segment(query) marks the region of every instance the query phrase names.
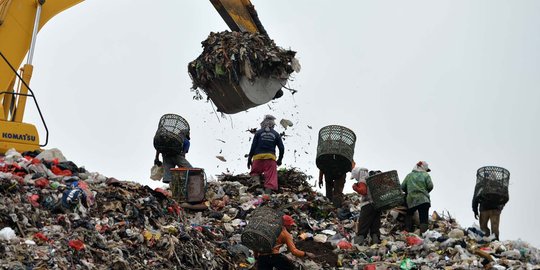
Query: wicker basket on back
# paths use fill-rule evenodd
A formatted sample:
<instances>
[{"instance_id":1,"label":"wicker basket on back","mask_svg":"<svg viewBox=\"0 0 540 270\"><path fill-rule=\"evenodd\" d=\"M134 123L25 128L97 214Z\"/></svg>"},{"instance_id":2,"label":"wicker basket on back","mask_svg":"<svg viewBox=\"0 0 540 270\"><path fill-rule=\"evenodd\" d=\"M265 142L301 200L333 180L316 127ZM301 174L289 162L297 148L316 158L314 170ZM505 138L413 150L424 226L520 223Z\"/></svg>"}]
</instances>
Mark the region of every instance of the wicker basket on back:
<instances>
[{"instance_id":1,"label":"wicker basket on back","mask_svg":"<svg viewBox=\"0 0 540 270\"><path fill-rule=\"evenodd\" d=\"M356 137L355 133L351 130L345 127L337 125L329 125L320 129L318 141L316 163L317 167L326 173L330 173L339 175L351 171L355 145Z\"/></svg>"},{"instance_id":2,"label":"wicker basket on back","mask_svg":"<svg viewBox=\"0 0 540 270\"><path fill-rule=\"evenodd\" d=\"M509 179L510 175L509 171L501 167L491 166L486 166L478 169L476 176L477 177L474 196L481 197L483 202L490 202L496 204L500 204L504 205L509 199L509 191L508 193Z\"/></svg>"},{"instance_id":3,"label":"wicker basket on back","mask_svg":"<svg viewBox=\"0 0 540 270\"><path fill-rule=\"evenodd\" d=\"M271 252L279 235L280 235L282 228L282 215L277 211L269 207L260 207L252 212L251 216L248 220L248 223L241 236L241 240L242 244L256 252L267 253Z\"/></svg>"},{"instance_id":4,"label":"wicker basket on back","mask_svg":"<svg viewBox=\"0 0 540 270\"><path fill-rule=\"evenodd\" d=\"M374 207L379 210L385 210L393 208L404 204L404 195L401 189L398 175L396 170L386 172L377 174L366 178L366 182L374 204Z\"/></svg>"},{"instance_id":5,"label":"wicker basket on back","mask_svg":"<svg viewBox=\"0 0 540 270\"><path fill-rule=\"evenodd\" d=\"M153 142L155 149L161 153L171 153L178 154L182 152L183 148L184 139L189 132L190 128L188 122L182 117L178 115L174 114L164 114L160 119L156 133Z\"/></svg>"}]
</instances>

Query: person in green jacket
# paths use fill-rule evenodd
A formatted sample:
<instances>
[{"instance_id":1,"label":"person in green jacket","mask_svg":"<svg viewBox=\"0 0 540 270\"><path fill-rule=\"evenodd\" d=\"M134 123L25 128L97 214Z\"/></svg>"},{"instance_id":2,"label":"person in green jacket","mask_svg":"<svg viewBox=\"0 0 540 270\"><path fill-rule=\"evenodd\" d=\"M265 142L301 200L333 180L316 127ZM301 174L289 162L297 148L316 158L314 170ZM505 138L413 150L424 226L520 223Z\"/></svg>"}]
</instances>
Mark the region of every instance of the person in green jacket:
<instances>
[{"instance_id":1,"label":"person in green jacket","mask_svg":"<svg viewBox=\"0 0 540 270\"><path fill-rule=\"evenodd\" d=\"M424 161L419 161L415 166L412 172L408 174L401 185L401 189L406 193L406 203L408 208L405 220L406 231L413 232L413 224L412 219L415 212L418 210L420 222L420 232L423 233L428 230L428 214L430 206L430 198L429 194L433 188L433 184L429 174L430 170L428 164Z\"/></svg>"}]
</instances>

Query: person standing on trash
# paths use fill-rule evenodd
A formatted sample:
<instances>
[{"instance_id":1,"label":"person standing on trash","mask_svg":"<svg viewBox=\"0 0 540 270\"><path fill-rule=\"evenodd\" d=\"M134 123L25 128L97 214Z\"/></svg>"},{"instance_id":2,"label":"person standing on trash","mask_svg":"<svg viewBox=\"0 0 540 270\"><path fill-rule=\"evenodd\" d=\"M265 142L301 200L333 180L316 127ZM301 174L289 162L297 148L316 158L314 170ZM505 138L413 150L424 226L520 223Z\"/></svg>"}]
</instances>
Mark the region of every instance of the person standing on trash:
<instances>
[{"instance_id":1,"label":"person standing on trash","mask_svg":"<svg viewBox=\"0 0 540 270\"><path fill-rule=\"evenodd\" d=\"M263 254L255 254L257 261L257 270L270 270L274 269L282 270L295 269L294 263L291 261L284 255L280 253L280 250L283 245L286 245L288 250L296 257L302 257L315 258L315 255L312 253L302 251L296 248L292 236L289 231L295 225L295 221L291 216L287 215L283 215L282 218L283 223L282 230L276 241L276 243L271 253Z\"/></svg>"},{"instance_id":2,"label":"person standing on trash","mask_svg":"<svg viewBox=\"0 0 540 270\"><path fill-rule=\"evenodd\" d=\"M488 200L486 200L477 194L474 194L472 205L474 216L477 221L479 217L480 219L479 221L481 230L488 236L492 233L494 233L496 238L494 239L499 240L499 232L500 216L501 212L505 205L504 203L500 203ZM489 220L491 223L491 232L488 224ZM478 212L478 208L480 208L480 215ZM480 193L481 189L477 192Z\"/></svg>"},{"instance_id":3,"label":"person standing on trash","mask_svg":"<svg viewBox=\"0 0 540 270\"><path fill-rule=\"evenodd\" d=\"M325 197L329 199L333 204L337 208L341 207L343 200L343 191L346 180L346 172L342 172L342 173L319 170L319 178L318 185L321 189L323 185L323 178L324 182L326 188ZM354 161L352 163L352 168L356 167Z\"/></svg>"},{"instance_id":4,"label":"person standing on trash","mask_svg":"<svg viewBox=\"0 0 540 270\"><path fill-rule=\"evenodd\" d=\"M270 194L278 189L278 183L277 166L281 166L284 153L284 145L280 134L274 130L275 124L275 117L271 115L265 115L264 120L260 123L261 128L255 132L248 158L247 168L251 170L250 175L257 181L261 174L264 176L264 183L265 193ZM275 151L276 145L280 151L277 160Z\"/></svg>"},{"instance_id":5,"label":"person standing on trash","mask_svg":"<svg viewBox=\"0 0 540 270\"><path fill-rule=\"evenodd\" d=\"M163 166L163 183L170 183L172 179L172 175L170 169L174 168L177 166L181 168L193 168L191 164L187 160L185 157L186 153L188 153L190 146L190 135L189 130L185 135L183 142L183 148L181 152L177 154L173 153L161 153L156 150L156 154L154 164L158 166ZM159 159L159 154L162 154L163 158L163 163Z\"/></svg>"},{"instance_id":6,"label":"person standing on trash","mask_svg":"<svg viewBox=\"0 0 540 270\"><path fill-rule=\"evenodd\" d=\"M371 237L371 244L380 244L381 211L376 209L374 206L369 189L366 182L366 178L381 172L379 171L370 171L368 174L368 169L356 167L351 171L351 179L356 179L358 182L353 184L353 190L363 196L363 201L368 203L362 206L358 220L359 221L357 235L354 239L354 244L362 245L369 233Z\"/></svg>"},{"instance_id":7,"label":"person standing on trash","mask_svg":"<svg viewBox=\"0 0 540 270\"><path fill-rule=\"evenodd\" d=\"M419 161L415 166L412 172L407 175L401 186L401 188L406 194L407 213L405 219L406 230L409 232L413 232L413 215L417 210L419 214L420 224L420 232L423 233L428 230L428 216L430 205L431 207L429 194L433 188L433 184L429 172L431 171L428 165L425 161Z\"/></svg>"}]
</instances>

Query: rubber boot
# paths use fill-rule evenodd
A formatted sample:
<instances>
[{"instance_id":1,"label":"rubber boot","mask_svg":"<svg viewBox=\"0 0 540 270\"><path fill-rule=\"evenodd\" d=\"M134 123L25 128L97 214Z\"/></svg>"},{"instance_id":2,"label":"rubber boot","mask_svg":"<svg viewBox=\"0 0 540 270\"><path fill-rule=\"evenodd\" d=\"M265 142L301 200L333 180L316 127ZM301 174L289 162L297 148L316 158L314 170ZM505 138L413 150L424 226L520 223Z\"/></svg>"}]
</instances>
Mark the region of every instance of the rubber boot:
<instances>
[{"instance_id":1,"label":"rubber boot","mask_svg":"<svg viewBox=\"0 0 540 270\"><path fill-rule=\"evenodd\" d=\"M354 244L362 246L365 239L366 238L362 235L357 235L359 236L355 236L353 239L353 242Z\"/></svg>"},{"instance_id":2,"label":"rubber boot","mask_svg":"<svg viewBox=\"0 0 540 270\"><path fill-rule=\"evenodd\" d=\"M261 178L260 175L252 175L251 178L252 181L252 185L259 185L260 183Z\"/></svg>"},{"instance_id":3,"label":"rubber boot","mask_svg":"<svg viewBox=\"0 0 540 270\"><path fill-rule=\"evenodd\" d=\"M423 223L419 225L420 229L420 233L422 234L428 230L428 224L424 223Z\"/></svg>"},{"instance_id":4,"label":"rubber boot","mask_svg":"<svg viewBox=\"0 0 540 270\"><path fill-rule=\"evenodd\" d=\"M413 232L413 222L412 218L414 218L410 215L406 215L405 218L405 230L408 232Z\"/></svg>"},{"instance_id":5,"label":"rubber boot","mask_svg":"<svg viewBox=\"0 0 540 270\"><path fill-rule=\"evenodd\" d=\"M272 189L266 188L264 190L265 195L266 194L271 195L273 191Z\"/></svg>"},{"instance_id":6,"label":"rubber boot","mask_svg":"<svg viewBox=\"0 0 540 270\"><path fill-rule=\"evenodd\" d=\"M380 242L379 236L376 234L372 234L371 237L371 243L374 244L379 244Z\"/></svg>"}]
</instances>

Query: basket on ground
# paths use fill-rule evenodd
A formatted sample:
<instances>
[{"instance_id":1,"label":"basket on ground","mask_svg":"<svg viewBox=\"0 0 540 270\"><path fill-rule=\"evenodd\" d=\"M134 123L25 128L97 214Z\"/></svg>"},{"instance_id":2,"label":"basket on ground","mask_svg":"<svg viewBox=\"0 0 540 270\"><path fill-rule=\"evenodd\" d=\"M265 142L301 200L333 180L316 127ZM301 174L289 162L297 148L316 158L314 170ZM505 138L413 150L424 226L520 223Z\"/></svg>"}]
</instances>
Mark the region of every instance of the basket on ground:
<instances>
[{"instance_id":1,"label":"basket on ground","mask_svg":"<svg viewBox=\"0 0 540 270\"><path fill-rule=\"evenodd\" d=\"M206 184L206 180L204 170L201 168L171 168L172 180L170 184L171 193L174 200L180 201L193 202L193 203L198 202L204 200L204 195Z\"/></svg>"},{"instance_id":2,"label":"basket on ground","mask_svg":"<svg viewBox=\"0 0 540 270\"><path fill-rule=\"evenodd\" d=\"M282 215L277 211L268 207L261 207L253 211L253 212L248 220L248 223L241 236L241 240L242 244L256 252L268 253L272 251L276 241L280 234L282 229Z\"/></svg>"},{"instance_id":3,"label":"basket on ground","mask_svg":"<svg viewBox=\"0 0 540 270\"><path fill-rule=\"evenodd\" d=\"M373 201L375 209L384 210L393 208L404 204L404 195L401 189L398 175L396 170L386 172L377 174L366 178L366 182Z\"/></svg>"},{"instance_id":4,"label":"basket on ground","mask_svg":"<svg viewBox=\"0 0 540 270\"><path fill-rule=\"evenodd\" d=\"M485 200L488 200L502 204L505 204L509 199L509 194L508 190L510 174L508 170L501 167L493 166L486 166L478 169L476 176L475 196L481 197Z\"/></svg>"},{"instance_id":5,"label":"basket on ground","mask_svg":"<svg viewBox=\"0 0 540 270\"><path fill-rule=\"evenodd\" d=\"M153 142L155 149L162 153L175 153L177 154L182 152L183 148L184 139L189 132L190 127L187 121L182 117L178 115L174 114L164 114L160 119L156 133Z\"/></svg>"},{"instance_id":6,"label":"basket on ground","mask_svg":"<svg viewBox=\"0 0 540 270\"><path fill-rule=\"evenodd\" d=\"M349 171L351 171L355 145L356 137L355 133L351 130L345 127L337 125L329 125L320 129L319 134L317 149L316 166L324 172L327 172L335 174L343 174Z\"/></svg>"}]
</instances>

